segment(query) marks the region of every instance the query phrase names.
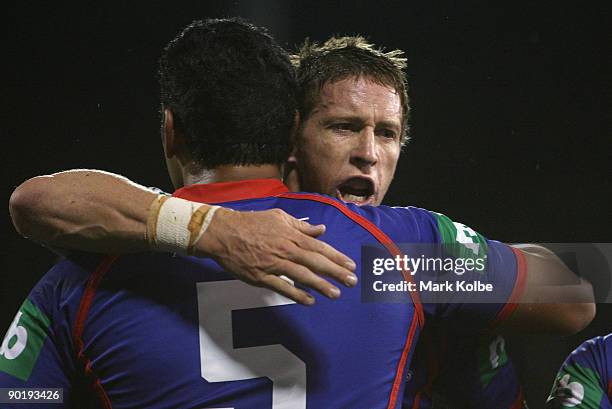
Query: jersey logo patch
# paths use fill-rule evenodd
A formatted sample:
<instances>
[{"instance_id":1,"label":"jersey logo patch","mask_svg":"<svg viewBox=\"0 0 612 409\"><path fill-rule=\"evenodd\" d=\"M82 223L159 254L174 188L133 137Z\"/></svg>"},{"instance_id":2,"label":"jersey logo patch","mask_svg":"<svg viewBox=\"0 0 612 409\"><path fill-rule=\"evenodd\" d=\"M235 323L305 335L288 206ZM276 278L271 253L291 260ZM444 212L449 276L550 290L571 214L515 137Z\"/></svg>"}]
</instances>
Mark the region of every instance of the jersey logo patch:
<instances>
[{"instance_id":1,"label":"jersey logo patch","mask_svg":"<svg viewBox=\"0 0 612 409\"><path fill-rule=\"evenodd\" d=\"M488 342L480 345L479 350L480 363L479 366L480 381L483 389L487 387L500 370L502 368L508 363L509 359L505 347L505 339L499 335Z\"/></svg>"},{"instance_id":2,"label":"jersey logo patch","mask_svg":"<svg viewBox=\"0 0 612 409\"><path fill-rule=\"evenodd\" d=\"M50 324L49 318L39 310L36 306L26 299L11 324L0 346L0 370L18 378L24 381L27 381L36 363L47 335Z\"/></svg>"},{"instance_id":3,"label":"jersey logo patch","mask_svg":"<svg viewBox=\"0 0 612 409\"><path fill-rule=\"evenodd\" d=\"M548 398L546 408L573 408L577 409L586 408L598 407L604 394L600 384L600 379L598 374L590 368L583 367L578 365L568 365L562 369L558 375L552 390Z\"/></svg>"},{"instance_id":4,"label":"jersey logo patch","mask_svg":"<svg viewBox=\"0 0 612 409\"><path fill-rule=\"evenodd\" d=\"M447 244L460 244L460 246L450 246L451 252L460 254L453 254L456 258L472 259L486 257L488 249L487 243L484 237L469 227L461 223L455 222L443 214L432 212L436 220L442 243Z\"/></svg>"}]
</instances>

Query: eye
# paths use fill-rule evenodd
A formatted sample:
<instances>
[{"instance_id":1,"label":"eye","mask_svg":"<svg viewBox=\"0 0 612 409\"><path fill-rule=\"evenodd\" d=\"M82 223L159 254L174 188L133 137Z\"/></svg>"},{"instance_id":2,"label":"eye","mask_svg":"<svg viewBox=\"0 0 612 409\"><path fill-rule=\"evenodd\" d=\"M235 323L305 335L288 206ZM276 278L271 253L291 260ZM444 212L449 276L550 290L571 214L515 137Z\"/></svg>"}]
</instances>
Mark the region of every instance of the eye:
<instances>
[{"instance_id":1,"label":"eye","mask_svg":"<svg viewBox=\"0 0 612 409\"><path fill-rule=\"evenodd\" d=\"M397 133L394 131L395 130L382 128L383 129L378 129L376 130L376 134L381 136L385 138L392 139L396 139Z\"/></svg>"},{"instance_id":2,"label":"eye","mask_svg":"<svg viewBox=\"0 0 612 409\"><path fill-rule=\"evenodd\" d=\"M330 125L330 129L338 131L350 131L352 128L350 123L342 122L338 123L334 123Z\"/></svg>"}]
</instances>

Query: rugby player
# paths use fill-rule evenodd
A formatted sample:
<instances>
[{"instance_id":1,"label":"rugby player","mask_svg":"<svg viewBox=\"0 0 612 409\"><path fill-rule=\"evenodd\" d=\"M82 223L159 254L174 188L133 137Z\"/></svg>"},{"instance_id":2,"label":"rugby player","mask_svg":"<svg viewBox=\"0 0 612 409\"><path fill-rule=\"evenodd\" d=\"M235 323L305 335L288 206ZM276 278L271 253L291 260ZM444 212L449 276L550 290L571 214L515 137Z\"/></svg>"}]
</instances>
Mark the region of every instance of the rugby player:
<instances>
[{"instance_id":1,"label":"rugby player","mask_svg":"<svg viewBox=\"0 0 612 409\"><path fill-rule=\"evenodd\" d=\"M379 204L390 183L399 154L400 135L404 135L407 119L407 100L401 100L401 93L390 92L389 85L398 90L397 84L377 85L374 81L366 81L364 78L344 78L337 81L329 80L329 83L322 82L316 86L321 86L321 100L330 103L317 106L319 109L308 108L308 103L313 103L317 97L315 92L310 102L307 95L300 99L304 102L301 110L306 120L302 123L302 131L296 145L296 156L303 159L296 162L301 169L301 181L304 186L313 186L313 189L341 196L345 201L353 201L360 204ZM376 126L373 127L371 138L351 138L350 135L358 133L368 133L370 122L361 118L369 116L367 112L364 114L363 109L366 99L363 95L374 96L372 100L377 102L373 106L389 107L397 100L398 93L403 114L398 115L398 110L382 115L383 121L374 120ZM338 118L333 118L335 122L326 123L320 119L331 116L329 111L334 112ZM328 166L326 169L319 164L336 163L345 166L345 168ZM349 176L343 178L342 171L350 164L352 172L344 172ZM71 244L57 240L54 245L71 247ZM318 137L326 132L338 139ZM99 176L105 178L110 175L88 174L91 179ZM310 167L317 169L317 172L309 173L303 170ZM394 144L386 142L386 145L379 142L380 139L394 141ZM321 172L321 179L308 179ZM338 113L338 106L348 108ZM328 291L321 289L323 293L330 294L335 290ZM95 245L98 250L101 243L98 240ZM396 119L398 116L404 120L403 123ZM325 141L333 140L335 143L324 143ZM130 249L138 250L138 244ZM303 91L305 93L314 91L312 89ZM114 188L110 190L116 193L118 190ZM73 173L68 176L72 177L78 173ZM330 169L337 173L330 174ZM105 234L98 234L98 239ZM77 247L84 245L82 241ZM337 139L343 140L339 144ZM201 252L208 255L210 252Z\"/></svg>"},{"instance_id":2,"label":"rugby player","mask_svg":"<svg viewBox=\"0 0 612 409\"><path fill-rule=\"evenodd\" d=\"M559 371L546 405L546 409L560 409L564 408L587 409L612 409L612 333L585 341L568 356Z\"/></svg>"}]
</instances>

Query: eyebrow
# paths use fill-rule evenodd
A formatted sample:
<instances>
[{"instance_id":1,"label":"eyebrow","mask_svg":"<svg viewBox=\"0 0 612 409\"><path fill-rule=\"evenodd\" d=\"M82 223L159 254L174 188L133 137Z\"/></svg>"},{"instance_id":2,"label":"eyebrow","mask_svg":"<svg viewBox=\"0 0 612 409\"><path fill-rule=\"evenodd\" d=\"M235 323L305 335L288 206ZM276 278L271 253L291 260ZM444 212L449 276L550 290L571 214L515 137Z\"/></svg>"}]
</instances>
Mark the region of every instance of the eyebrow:
<instances>
[{"instance_id":1,"label":"eyebrow","mask_svg":"<svg viewBox=\"0 0 612 409\"><path fill-rule=\"evenodd\" d=\"M318 122L323 125L328 125L335 122L340 121L346 121L346 122L363 124L365 121L360 117L356 115L346 114L339 114L335 115L329 115ZM387 128L396 130L399 132L401 126L398 122L385 120L381 120L376 122L376 128Z\"/></svg>"}]
</instances>

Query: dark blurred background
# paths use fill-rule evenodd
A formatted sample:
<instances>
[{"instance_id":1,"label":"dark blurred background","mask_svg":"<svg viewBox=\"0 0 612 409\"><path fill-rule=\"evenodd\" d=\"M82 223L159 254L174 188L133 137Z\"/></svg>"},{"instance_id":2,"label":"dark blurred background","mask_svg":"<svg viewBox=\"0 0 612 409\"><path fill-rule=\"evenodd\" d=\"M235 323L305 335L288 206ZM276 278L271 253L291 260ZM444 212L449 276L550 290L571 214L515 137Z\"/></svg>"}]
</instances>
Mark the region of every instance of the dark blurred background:
<instances>
[{"instance_id":1,"label":"dark blurred background","mask_svg":"<svg viewBox=\"0 0 612 409\"><path fill-rule=\"evenodd\" d=\"M493 5L483 2L352 2L267 0L263 1L203 2L158 5L128 2L69 6L50 2L36 6L21 3L4 7L2 120L5 206L2 219L5 234L0 275L0 333L4 333L23 298L55 259L51 253L18 236L10 224L7 202L12 190L27 177L72 168L98 168L123 174L143 184L172 190L163 165L160 141L156 65L161 48L192 20L204 17L241 16L266 27L284 45L292 50L306 37L321 41L333 34L362 34L388 49L399 48L406 51L412 104L412 142L406 147L386 203L415 205L442 212L494 238L509 242L612 242L610 210L612 204L610 123L611 23L611 7L599 3L515 2ZM532 407L540 408L563 357L587 337L612 332L612 308L601 304L595 322L581 334L561 340L531 336L512 339L510 345Z\"/></svg>"}]
</instances>

